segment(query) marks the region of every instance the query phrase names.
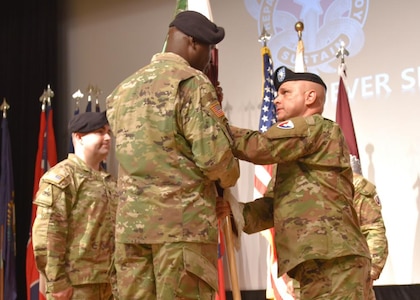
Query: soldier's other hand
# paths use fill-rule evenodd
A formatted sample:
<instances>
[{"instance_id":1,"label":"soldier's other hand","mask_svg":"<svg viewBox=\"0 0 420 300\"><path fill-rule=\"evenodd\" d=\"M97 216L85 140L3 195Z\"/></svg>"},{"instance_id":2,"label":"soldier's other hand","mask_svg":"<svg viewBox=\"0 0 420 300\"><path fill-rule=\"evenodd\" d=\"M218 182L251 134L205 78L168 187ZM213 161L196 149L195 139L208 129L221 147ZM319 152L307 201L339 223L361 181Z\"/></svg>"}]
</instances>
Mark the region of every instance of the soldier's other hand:
<instances>
[{"instance_id":1,"label":"soldier's other hand","mask_svg":"<svg viewBox=\"0 0 420 300\"><path fill-rule=\"evenodd\" d=\"M218 219L222 219L227 216L231 215L232 213L229 202L220 197L219 196L216 202L216 215Z\"/></svg>"}]
</instances>

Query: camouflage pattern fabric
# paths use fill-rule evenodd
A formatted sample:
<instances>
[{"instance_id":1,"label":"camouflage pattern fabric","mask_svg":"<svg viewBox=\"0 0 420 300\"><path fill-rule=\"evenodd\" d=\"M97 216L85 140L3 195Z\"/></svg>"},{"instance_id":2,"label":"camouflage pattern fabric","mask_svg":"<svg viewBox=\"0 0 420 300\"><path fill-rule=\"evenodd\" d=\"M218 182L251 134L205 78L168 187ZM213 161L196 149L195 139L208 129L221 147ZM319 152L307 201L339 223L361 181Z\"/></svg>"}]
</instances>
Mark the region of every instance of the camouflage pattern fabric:
<instances>
[{"instance_id":1,"label":"camouflage pattern fabric","mask_svg":"<svg viewBox=\"0 0 420 300\"><path fill-rule=\"evenodd\" d=\"M386 231L381 212L381 204L374 185L361 175L353 172L353 180L355 192L354 201L354 206L359 218L360 227L362 232L366 238L372 260L372 265L371 276L373 280L378 279L382 271L388 256L388 244L386 236Z\"/></svg>"},{"instance_id":2,"label":"camouflage pattern fabric","mask_svg":"<svg viewBox=\"0 0 420 300\"><path fill-rule=\"evenodd\" d=\"M370 284L370 278L369 274L370 266L370 262L369 258L358 256L354 256L350 255L329 260L309 260L297 266L293 275L300 283L300 287L297 291L298 293L296 299L305 300L315 299L332 300L374 300L375 296Z\"/></svg>"},{"instance_id":3,"label":"camouflage pattern fabric","mask_svg":"<svg viewBox=\"0 0 420 300\"><path fill-rule=\"evenodd\" d=\"M123 81L107 99L107 116L111 128L116 138L116 157L119 163L118 187L120 200L117 211L116 242L131 244L149 244L184 241L208 243L217 243L217 220L215 212L216 195L215 180L224 188L235 185L239 175L239 164L231 152L232 140L229 130L227 120L218 101L214 87L203 73L189 66L186 60L173 53L159 53L153 57L151 63Z\"/></svg>"},{"instance_id":4,"label":"camouflage pattern fabric","mask_svg":"<svg viewBox=\"0 0 420 300\"><path fill-rule=\"evenodd\" d=\"M255 131L231 127L235 139L234 154L239 158L257 164L277 164L273 193L274 198L266 198L262 201L256 201L245 203L244 213L245 223L244 231L250 233L259 231L264 223L268 226L272 217L274 221L275 237L278 259L278 272L280 276L304 261L318 259L326 260L349 255L358 255L370 258L366 241L360 230L357 215L352 204L353 193L352 174L349 159L349 152L340 128L337 124L318 115L299 117L273 125L265 134ZM257 208L252 206L262 206Z\"/></svg>"},{"instance_id":5,"label":"camouflage pattern fabric","mask_svg":"<svg viewBox=\"0 0 420 300\"><path fill-rule=\"evenodd\" d=\"M110 282L108 271L111 266L111 259L114 249L114 231L116 204L116 184L109 174L103 171L95 171L90 168L79 158L73 154L69 154L68 158L59 163L44 174L40 181L39 190L34 201L37 206L37 215L32 230L32 235L34 251L37 267L47 280L47 293L56 292L64 290L70 286Z\"/></svg>"},{"instance_id":6,"label":"camouflage pattern fabric","mask_svg":"<svg viewBox=\"0 0 420 300\"><path fill-rule=\"evenodd\" d=\"M71 300L96 300L100 299L105 300L110 300L114 299L112 292L111 285L108 283L104 283L100 284L87 284L74 286L73 294L72 295Z\"/></svg>"},{"instance_id":7,"label":"camouflage pattern fabric","mask_svg":"<svg viewBox=\"0 0 420 300\"><path fill-rule=\"evenodd\" d=\"M118 283L119 299L145 299L149 300L160 299L201 299L210 300L214 299L218 287L217 276L217 258L214 254L217 250L217 245L213 244L182 242L176 243L154 244L145 245L127 244L116 243L116 265L118 274Z\"/></svg>"}]
</instances>

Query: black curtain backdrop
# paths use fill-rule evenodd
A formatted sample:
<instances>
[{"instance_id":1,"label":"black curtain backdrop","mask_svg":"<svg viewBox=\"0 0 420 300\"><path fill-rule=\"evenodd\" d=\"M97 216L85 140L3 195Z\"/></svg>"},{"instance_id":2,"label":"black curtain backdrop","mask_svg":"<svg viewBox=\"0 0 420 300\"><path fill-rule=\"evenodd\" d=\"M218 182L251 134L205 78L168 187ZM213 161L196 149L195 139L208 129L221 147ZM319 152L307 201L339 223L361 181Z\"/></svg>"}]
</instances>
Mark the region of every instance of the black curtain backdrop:
<instances>
[{"instance_id":1,"label":"black curtain backdrop","mask_svg":"<svg viewBox=\"0 0 420 300\"><path fill-rule=\"evenodd\" d=\"M29 237L35 161L36 156L41 104L39 98L49 83L57 96L57 61L58 1L48 0L27 1L18 0L14 1L2 1L0 5L0 102L5 97L10 106L7 114L11 138L15 194L16 218L16 243L17 253L16 264L18 300L26 300L26 280L25 269L26 245ZM59 104L59 100L55 96L52 100L53 110Z\"/></svg>"}]
</instances>

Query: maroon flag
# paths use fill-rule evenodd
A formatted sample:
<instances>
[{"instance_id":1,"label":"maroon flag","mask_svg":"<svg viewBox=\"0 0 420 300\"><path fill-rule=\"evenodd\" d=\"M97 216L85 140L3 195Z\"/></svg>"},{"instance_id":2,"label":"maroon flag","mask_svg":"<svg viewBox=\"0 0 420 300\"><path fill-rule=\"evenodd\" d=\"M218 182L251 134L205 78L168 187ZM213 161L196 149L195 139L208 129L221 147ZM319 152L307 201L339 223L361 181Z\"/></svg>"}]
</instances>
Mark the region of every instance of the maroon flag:
<instances>
[{"instance_id":1,"label":"maroon flag","mask_svg":"<svg viewBox=\"0 0 420 300\"><path fill-rule=\"evenodd\" d=\"M49 98L51 97L47 97L48 101L43 102L40 117L40 127L38 139L38 147L36 159L34 180L33 193L33 199L34 199L38 190L39 181L42 176L50 167L54 166L57 162L56 144L55 140L53 124L53 112ZM26 274L27 296L27 300L39 300L46 299L45 293L45 289L40 282L40 275L36 267L31 236L32 228L36 215L36 205L32 204L32 212L31 223L26 255Z\"/></svg>"},{"instance_id":2,"label":"maroon flag","mask_svg":"<svg viewBox=\"0 0 420 300\"><path fill-rule=\"evenodd\" d=\"M360 160L357 142L354 128L353 123L352 116L347 93L345 84L346 76L346 66L344 62L342 62L339 67L339 75L340 75L338 91L336 113L336 121L340 126L342 130L349 148L352 167L354 172L362 174L361 169Z\"/></svg>"}]
</instances>

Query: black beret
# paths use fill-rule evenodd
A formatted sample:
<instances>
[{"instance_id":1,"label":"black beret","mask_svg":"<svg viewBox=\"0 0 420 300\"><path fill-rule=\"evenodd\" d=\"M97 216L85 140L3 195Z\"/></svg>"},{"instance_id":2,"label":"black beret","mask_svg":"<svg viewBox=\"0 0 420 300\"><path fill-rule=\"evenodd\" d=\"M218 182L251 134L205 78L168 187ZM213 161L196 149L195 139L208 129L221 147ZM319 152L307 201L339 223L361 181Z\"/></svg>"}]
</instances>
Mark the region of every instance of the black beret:
<instances>
[{"instance_id":1,"label":"black beret","mask_svg":"<svg viewBox=\"0 0 420 300\"><path fill-rule=\"evenodd\" d=\"M169 27L174 26L185 34L194 38L199 42L210 45L214 45L218 43L224 39L225 33L224 28L219 27L202 14L195 11L182 11L176 15L175 19L170 23Z\"/></svg>"},{"instance_id":2,"label":"black beret","mask_svg":"<svg viewBox=\"0 0 420 300\"><path fill-rule=\"evenodd\" d=\"M80 133L87 133L92 132L103 127L109 123L106 117L106 112L104 111L102 112L87 112L75 115L69 122L68 127L71 134L75 132Z\"/></svg>"},{"instance_id":3,"label":"black beret","mask_svg":"<svg viewBox=\"0 0 420 300\"><path fill-rule=\"evenodd\" d=\"M299 81L297 80L309 81L317 83L321 85L325 88L326 91L327 87L323 80L317 75L313 73L303 72L299 73L296 73L284 66L280 66L274 73L273 77L275 89L278 90L281 85L285 82L290 81Z\"/></svg>"}]
</instances>

